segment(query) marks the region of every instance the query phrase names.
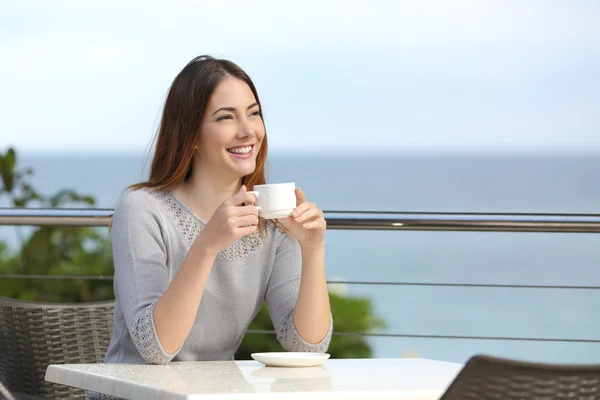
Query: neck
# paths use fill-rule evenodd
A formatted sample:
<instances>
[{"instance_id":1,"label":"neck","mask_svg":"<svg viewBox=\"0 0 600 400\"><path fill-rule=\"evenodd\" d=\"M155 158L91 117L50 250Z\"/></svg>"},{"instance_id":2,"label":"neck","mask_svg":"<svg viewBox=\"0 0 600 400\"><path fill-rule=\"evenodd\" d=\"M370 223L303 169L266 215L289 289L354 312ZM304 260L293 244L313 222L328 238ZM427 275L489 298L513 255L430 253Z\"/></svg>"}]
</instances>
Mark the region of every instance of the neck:
<instances>
[{"instance_id":1,"label":"neck","mask_svg":"<svg viewBox=\"0 0 600 400\"><path fill-rule=\"evenodd\" d=\"M194 213L207 222L221 204L239 190L242 181L238 178L228 177L221 176L217 171L213 171L208 168L194 168L191 177L183 186L183 196L187 206L191 208Z\"/></svg>"}]
</instances>

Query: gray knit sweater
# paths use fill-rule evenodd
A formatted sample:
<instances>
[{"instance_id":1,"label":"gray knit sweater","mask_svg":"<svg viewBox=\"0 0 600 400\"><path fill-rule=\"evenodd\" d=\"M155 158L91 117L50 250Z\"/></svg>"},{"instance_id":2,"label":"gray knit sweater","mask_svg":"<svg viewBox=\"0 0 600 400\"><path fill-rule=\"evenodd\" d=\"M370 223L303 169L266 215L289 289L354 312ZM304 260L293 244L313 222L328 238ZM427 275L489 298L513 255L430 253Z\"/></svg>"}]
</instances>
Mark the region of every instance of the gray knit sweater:
<instances>
[{"instance_id":1,"label":"gray knit sweater","mask_svg":"<svg viewBox=\"0 0 600 400\"><path fill-rule=\"evenodd\" d=\"M241 238L218 254L206 284L193 328L182 346L174 354L167 354L159 342L153 320L153 307L176 274L196 237L206 224L169 192L143 189L126 191L118 200L113 217L112 239L115 270L114 289L116 301L113 333L105 359L105 363L142 363L165 364L173 360L187 361L196 360L232 360L249 324L265 300L281 345L288 351L326 352L331 338L333 319L326 337L319 344L311 344L303 340L295 328L292 317L299 290L301 271L301 254L298 242L292 237L281 232L269 221L264 226L269 235L264 240L256 233Z\"/></svg>"}]
</instances>

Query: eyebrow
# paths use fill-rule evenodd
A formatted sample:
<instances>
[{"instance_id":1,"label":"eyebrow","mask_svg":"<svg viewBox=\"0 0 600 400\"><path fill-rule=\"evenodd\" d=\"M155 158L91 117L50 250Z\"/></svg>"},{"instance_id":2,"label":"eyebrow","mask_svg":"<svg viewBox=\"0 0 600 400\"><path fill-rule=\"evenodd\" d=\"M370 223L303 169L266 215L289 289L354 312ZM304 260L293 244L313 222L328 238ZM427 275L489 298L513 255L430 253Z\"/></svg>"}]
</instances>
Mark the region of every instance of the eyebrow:
<instances>
[{"instance_id":1,"label":"eyebrow","mask_svg":"<svg viewBox=\"0 0 600 400\"><path fill-rule=\"evenodd\" d=\"M234 112L236 108L232 107L223 107L218 109L211 115L213 115L219 112L220 111L225 111ZM256 102L247 107L247 110L249 110L254 107L258 105Z\"/></svg>"}]
</instances>

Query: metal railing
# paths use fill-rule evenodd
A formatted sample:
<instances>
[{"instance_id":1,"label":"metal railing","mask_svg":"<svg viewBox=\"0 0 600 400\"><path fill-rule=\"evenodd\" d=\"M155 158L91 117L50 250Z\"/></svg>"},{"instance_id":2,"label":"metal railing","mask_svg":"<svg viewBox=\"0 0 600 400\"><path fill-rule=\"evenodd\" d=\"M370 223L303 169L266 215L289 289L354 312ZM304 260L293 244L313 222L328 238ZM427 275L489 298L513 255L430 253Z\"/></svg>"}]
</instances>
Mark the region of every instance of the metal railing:
<instances>
[{"instance_id":1,"label":"metal railing","mask_svg":"<svg viewBox=\"0 0 600 400\"><path fill-rule=\"evenodd\" d=\"M416 212L366 212L344 211L325 211L328 229L349 230L409 230L432 231L493 231L516 232L562 232L585 233L600 233L600 214L535 214L513 213L450 213ZM109 226L113 209L68 209L0 208L0 225L43 226Z\"/></svg>"},{"instance_id":2,"label":"metal railing","mask_svg":"<svg viewBox=\"0 0 600 400\"><path fill-rule=\"evenodd\" d=\"M374 212L326 211L327 229L340 230L451 231L522 232L600 233L600 214L543 214L507 213L440 213L418 212ZM110 226L112 209L25 209L0 208L0 226L66 226L95 227ZM449 335L430 335L406 333L367 333L335 332L334 334L344 336L356 335L378 337L444 339L491 340L549 342L600 343L600 339L512 337ZM482 284L472 283L398 282L364 281L335 281L327 281L332 284L462 287L467 288L477 287L492 288L598 290L599 286ZM67 279L112 280L113 276L70 276L5 274L0 277L6 279ZM275 334L274 331L253 330L249 334Z\"/></svg>"}]
</instances>

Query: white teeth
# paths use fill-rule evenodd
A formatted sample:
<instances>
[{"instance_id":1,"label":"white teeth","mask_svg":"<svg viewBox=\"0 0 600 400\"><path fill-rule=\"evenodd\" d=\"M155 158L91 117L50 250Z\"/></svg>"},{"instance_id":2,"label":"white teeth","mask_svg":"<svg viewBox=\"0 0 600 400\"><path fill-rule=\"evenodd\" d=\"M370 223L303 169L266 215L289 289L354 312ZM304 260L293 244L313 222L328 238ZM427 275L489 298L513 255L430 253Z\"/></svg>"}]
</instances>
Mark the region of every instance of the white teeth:
<instances>
[{"instance_id":1,"label":"white teeth","mask_svg":"<svg viewBox=\"0 0 600 400\"><path fill-rule=\"evenodd\" d=\"M249 153L252 149L252 146L248 146L244 147L240 147L236 148L228 149L229 152L239 154L245 154Z\"/></svg>"}]
</instances>

